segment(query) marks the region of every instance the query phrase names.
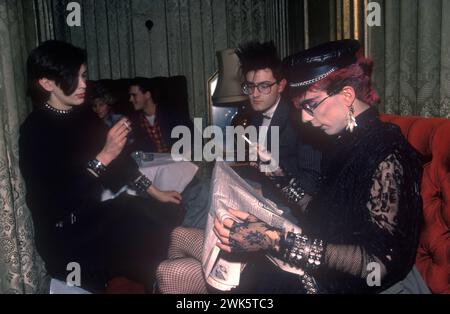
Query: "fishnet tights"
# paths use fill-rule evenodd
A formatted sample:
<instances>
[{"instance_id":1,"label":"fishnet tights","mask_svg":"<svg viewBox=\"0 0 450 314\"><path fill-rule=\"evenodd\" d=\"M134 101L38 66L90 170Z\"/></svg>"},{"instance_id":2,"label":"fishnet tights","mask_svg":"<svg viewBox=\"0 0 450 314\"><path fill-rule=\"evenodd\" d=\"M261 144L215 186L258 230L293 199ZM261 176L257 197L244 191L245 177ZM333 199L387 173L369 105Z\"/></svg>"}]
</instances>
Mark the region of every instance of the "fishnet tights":
<instances>
[{"instance_id":1,"label":"fishnet tights","mask_svg":"<svg viewBox=\"0 0 450 314\"><path fill-rule=\"evenodd\" d=\"M203 294L207 293L206 282L204 278L201 262L203 246L204 230L179 227L172 232L168 255L169 259L164 261L158 266L157 273L157 278L160 292L164 294Z\"/></svg>"},{"instance_id":2,"label":"fishnet tights","mask_svg":"<svg viewBox=\"0 0 450 314\"><path fill-rule=\"evenodd\" d=\"M172 233L169 251L169 260L165 261L158 267L157 275L161 293L207 293L206 285L201 264L204 231L197 229L189 229L179 227ZM372 223L382 232L393 235L401 233L398 214L398 206L403 174L403 169L395 155L389 155L379 166L373 177L373 183L367 205ZM379 264L382 278L387 274L387 263L392 263L395 251L394 243L386 243L386 249L383 256L377 256L365 247L358 245L340 245L328 244L325 250L325 261L324 266L333 269L364 279L372 269L367 269L368 263L375 262Z\"/></svg>"}]
</instances>

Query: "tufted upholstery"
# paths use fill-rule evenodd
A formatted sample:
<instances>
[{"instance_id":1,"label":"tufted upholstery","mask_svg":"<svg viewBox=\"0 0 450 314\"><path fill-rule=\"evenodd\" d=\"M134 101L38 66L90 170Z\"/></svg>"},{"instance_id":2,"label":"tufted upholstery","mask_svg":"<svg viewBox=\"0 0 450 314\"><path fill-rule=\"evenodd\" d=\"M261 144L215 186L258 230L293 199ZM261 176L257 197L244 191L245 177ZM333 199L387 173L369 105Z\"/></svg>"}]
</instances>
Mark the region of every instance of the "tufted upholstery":
<instances>
[{"instance_id":1,"label":"tufted upholstery","mask_svg":"<svg viewBox=\"0 0 450 314\"><path fill-rule=\"evenodd\" d=\"M421 190L424 206L424 224L420 239L416 260L416 265L427 284L433 293L450 293L450 120L443 118L425 118L421 117L385 115L381 114L381 119L398 125L410 143L425 156L425 162Z\"/></svg>"}]
</instances>

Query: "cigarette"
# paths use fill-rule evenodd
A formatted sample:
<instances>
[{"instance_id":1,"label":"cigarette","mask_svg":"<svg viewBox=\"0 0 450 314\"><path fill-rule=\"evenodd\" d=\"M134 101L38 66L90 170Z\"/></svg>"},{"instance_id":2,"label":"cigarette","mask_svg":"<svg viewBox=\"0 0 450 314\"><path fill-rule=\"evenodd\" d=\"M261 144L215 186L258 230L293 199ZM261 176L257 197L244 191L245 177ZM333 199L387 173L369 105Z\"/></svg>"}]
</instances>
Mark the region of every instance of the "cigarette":
<instances>
[{"instance_id":1,"label":"cigarette","mask_svg":"<svg viewBox=\"0 0 450 314\"><path fill-rule=\"evenodd\" d=\"M254 145L253 144L245 135L241 135L244 140L250 145Z\"/></svg>"},{"instance_id":2,"label":"cigarette","mask_svg":"<svg viewBox=\"0 0 450 314\"><path fill-rule=\"evenodd\" d=\"M126 129L130 130L130 128L129 124L125 121L124 120L123 124L126 128Z\"/></svg>"}]
</instances>

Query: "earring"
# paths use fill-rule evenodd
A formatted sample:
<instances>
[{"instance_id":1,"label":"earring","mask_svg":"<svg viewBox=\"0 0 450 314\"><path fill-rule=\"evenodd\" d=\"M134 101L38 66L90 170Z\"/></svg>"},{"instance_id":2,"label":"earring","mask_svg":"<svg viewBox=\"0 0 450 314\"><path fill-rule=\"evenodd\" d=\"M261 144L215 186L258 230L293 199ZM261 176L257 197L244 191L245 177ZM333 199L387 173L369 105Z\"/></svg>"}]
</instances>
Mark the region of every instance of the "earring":
<instances>
[{"instance_id":1,"label":"earring","mask_svg":"<svg viewBox=\"0 0 450 314\"><path fill-rule=\"evenodd\" d=\"M353 132L353 129L358 126L357 125L356 120L354 116L354 109L353 105L351 105L347 114L347 123L346 130L350 131L348 132Z\"/></svg>"}]
</instances>

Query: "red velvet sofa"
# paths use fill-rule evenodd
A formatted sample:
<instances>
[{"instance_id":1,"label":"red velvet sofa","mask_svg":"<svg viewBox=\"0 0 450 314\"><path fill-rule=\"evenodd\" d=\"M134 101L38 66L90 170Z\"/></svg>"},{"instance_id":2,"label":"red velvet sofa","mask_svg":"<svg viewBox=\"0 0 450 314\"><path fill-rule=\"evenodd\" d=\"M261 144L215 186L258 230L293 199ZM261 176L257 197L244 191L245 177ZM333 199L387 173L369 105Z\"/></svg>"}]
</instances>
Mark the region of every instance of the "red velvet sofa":
<instances>
[{"instance_id":1,"label":"red velvet sofa","mask_svg":"<svg viewBox=\"0 0 450 314\"><path fill-rule=\"evenodd\" d=\"M450 120L443 118L428 118L409 116L381 115L382 120L399 125L404 135L415 148L425 156L425 162L421 190L424 206L424 224L421 234L416 260L416 265L426 283L433 293L450 293Z\"/></svg>"}]
</instances>

